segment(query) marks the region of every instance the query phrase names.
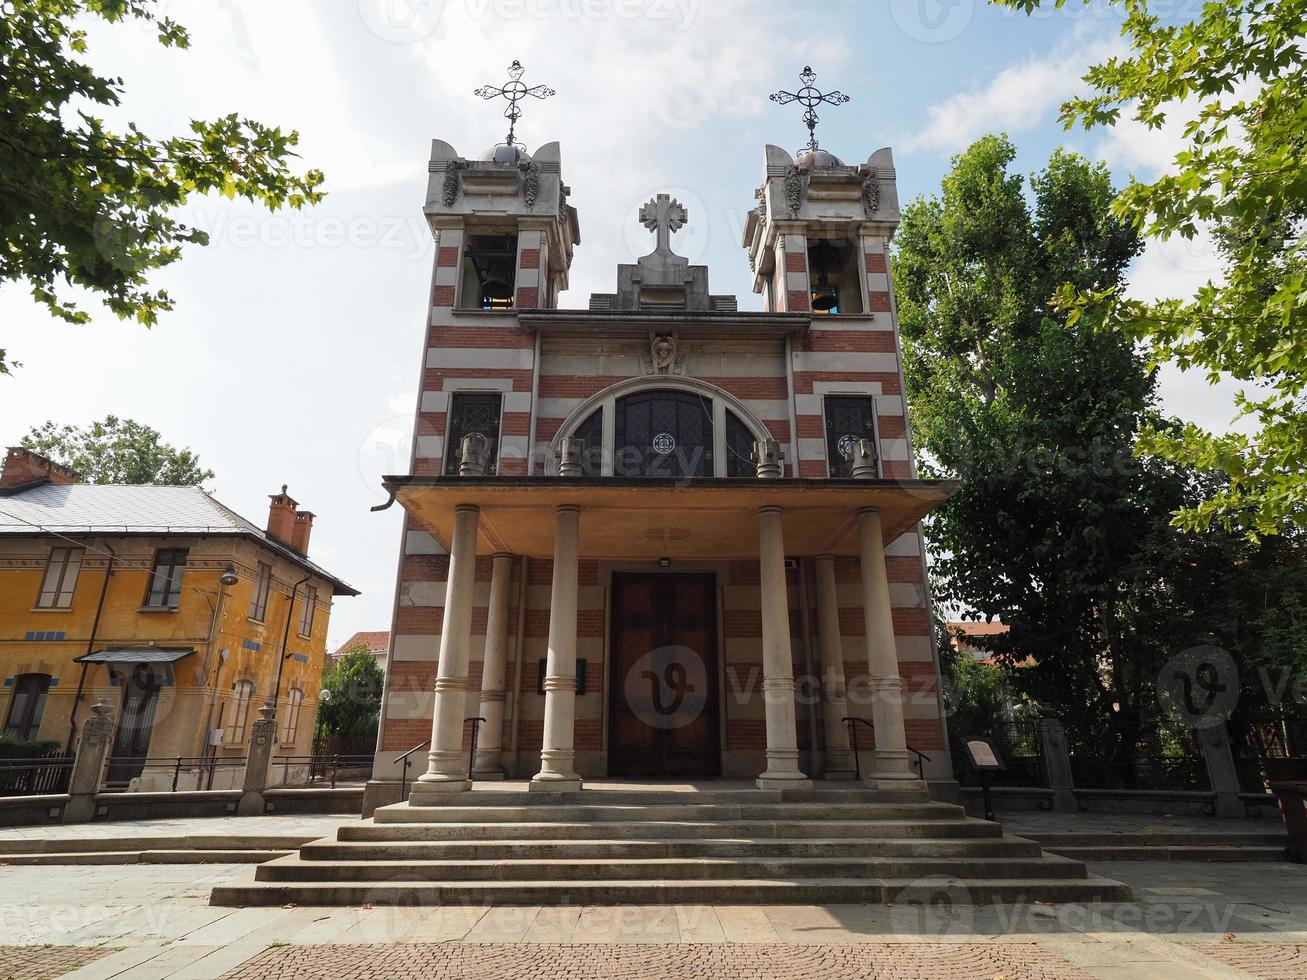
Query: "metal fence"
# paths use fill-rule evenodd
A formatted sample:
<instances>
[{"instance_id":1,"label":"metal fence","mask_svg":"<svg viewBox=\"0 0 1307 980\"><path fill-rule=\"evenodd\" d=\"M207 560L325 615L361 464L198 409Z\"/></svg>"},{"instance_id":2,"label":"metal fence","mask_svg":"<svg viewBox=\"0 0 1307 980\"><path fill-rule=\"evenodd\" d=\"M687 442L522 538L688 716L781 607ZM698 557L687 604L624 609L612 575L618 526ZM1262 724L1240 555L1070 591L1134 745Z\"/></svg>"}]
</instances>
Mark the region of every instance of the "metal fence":
<instances>
[{"instance_id":1,"label":"metal fence","mask_svg":"<svg viewBox=\"0 0 1307 980\"><path fill-rule=\"evenodd\" d=\"M1234 746L1236 765L1242 790L1247 793L1269 793L1269 782L1279 760L1296 759L1307 759L1307 719L1285 714L1260 718L1248 723Z\"/></svg>"},{"instance_id":2,"label":"metal fence","mask_svg":"<svg viewBox=\"0 0 1307 980\"><path fill-rule=\"evenodd\" d=\"M240 789L247 757L224 758L212 757L120 757L110 758L107 768L104 788L105 792L165 792Z\"/></svg>"},{"instance_id":3,"label":"metal fence","mask_svg":"<svg viewBox=\"0 0 1307 980\"><path fill-rule=\"evenodd\" d=\"M278 787L289 787L327 785L334 789L339 781L349 782L366 781L370 776L374 761L374 754L323 754L277 756L273 758L270 785Z\"/></svg>"},{"instance_id":4,"label":"metal fence","mask_svg":"<svg viewBox=\"0 0 1307 980\"><path fill-rule=\"evenodd\" d=\"M1132 759L1114 759L1071 755L1071 766L1073 782L1077 789L1113 789L1147 791L1206 791L1211 789L1209 776L1205 761L1202 757L1182 756L1143 756Z\"/></svg>"},{"instance_id":5,"label":"metal fence","mask_svg":"<svg viewBox=\"0 0 1307 980\"><path fill-rule=\"evenodd\" d=\"M0 796L6 797L60 794L67 792L76 756L59 754L35 758L21 759L0 759Z\"/></svg>"}]
</instances>

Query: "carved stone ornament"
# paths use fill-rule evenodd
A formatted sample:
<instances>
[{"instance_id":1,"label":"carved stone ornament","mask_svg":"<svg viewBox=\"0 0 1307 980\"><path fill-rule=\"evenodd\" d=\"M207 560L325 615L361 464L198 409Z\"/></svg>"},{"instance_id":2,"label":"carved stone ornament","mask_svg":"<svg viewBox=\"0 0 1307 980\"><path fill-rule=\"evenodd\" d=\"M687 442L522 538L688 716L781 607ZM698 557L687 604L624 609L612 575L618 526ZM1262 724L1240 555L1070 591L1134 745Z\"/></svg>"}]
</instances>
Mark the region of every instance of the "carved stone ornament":
<instances>
[{"instance_id":1,"label":"carved stone ornament","mask_svg":"<svg viewBox=\"0 0 1307 980\"><path fill-rule=\"evenodd\" d=\"M457 197L460 183L460 173L465 165L460 161L452 161L447 164L442 189L442 204L446 207L452 207Z\"/></svg>"},{"instance_id":2,"label":"carved stone ornament","mask_svg":"<svg viewBox=\"0 0 1307 980\"><path fill-rule=\"evenodd\" d=\"M880 208L880 182L878 174L873 170L868 173L862 185L862 200L864 212L867 216L871 216Z\"/></svg>"},{"instance_id":3,"label":"carved stone ornament","mask_svg":"<svg viewBox=\"0 0 1307 980\"><path fill-rule=\"evenodd\" d=\"M787 173L785 179L787 202L791 217L797 217L802 203L803 182L800 167L794 166Z\"/></svg>"},{"instance_id":4,"label":"carved stone ornament","mask_svg":"<svg viewBox=\"0 0 1307 980\"><path fill-rule=\"evenodd\" d=\"M525 206L529 209L534 209L539 191L540 181L539 177L540 171L538 164L533 161L527 167L524 178L524 190Z\"/></svg>"},{"instance_id":5,"label":"carved stone ornament","mask_svg":"<svg viewBox=\"0 0 1307 980\"><path fill-rule=\"evenodd\" d=\"M668 374L683 376L688 355L680 350L678 336L673 334L651 334L647 353L641 352L645 375Z\"/></svg>"},{"instance_id":6,"label":"carved stone ornament","mask_svg":"<svg viewBox=\"0 0 1307 980\"><path fill-rule=\"evenodd\" d=\"M768 208L767 185L765 185L756 192L756 196L758 200L758 210L760 221L765 224L768 219Z\"/></svg>"},{"instance_id":7,"label":"carved stone ornament","mask_svg":"<svg viewBox=\"0 0 1307 980\"><path fill-rule=\"evenodd\" d=\"M661 334L652 338L650 348L651 357L654 365L659 373L666 373L675 362L677 354L677 340L673 335Z\"/></svg>"},{"instance_id":8,"label":"carved stone ornament","mask_svg":"<svg viewBox=\"0 0 1307 980\"><path fill-rule=\"evenodd\" d=\"M560 223L566 224L568 204L567 192L565 188L560 188L559 201L559 211L558 216Z\"/></svg>"}]
</instances>

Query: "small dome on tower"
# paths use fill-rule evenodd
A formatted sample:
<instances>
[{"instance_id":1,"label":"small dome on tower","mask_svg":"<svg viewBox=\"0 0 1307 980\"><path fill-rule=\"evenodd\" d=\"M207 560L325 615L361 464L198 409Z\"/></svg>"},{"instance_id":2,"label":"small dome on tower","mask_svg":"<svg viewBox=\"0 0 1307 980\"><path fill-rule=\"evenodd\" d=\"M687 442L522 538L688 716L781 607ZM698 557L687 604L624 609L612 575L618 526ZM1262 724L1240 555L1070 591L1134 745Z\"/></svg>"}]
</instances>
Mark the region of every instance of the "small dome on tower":
<instances>
[{"instance_id":1,"label":"small dome on tower","mask_svg":"<svg viewBox=\"0 0 1307 980\"><path fill-rule=\"evenodd\" d=\"M840 167L844 166L843 162L833 154L823 149L806 151L797 157L796 164L800 166L806 166L813 169Z\"/></svg>"},{"instance_id":2,"label":"small dome on tower","mask_svg":"<svg viewBox=\"0 0 1307 980\"><path fill-rule=\"evenodd\" d=\"M520 144L498 144L484 152L481 159L502 164L511 164L531 161L531 157Z\"/></svg>"}]
</instances>

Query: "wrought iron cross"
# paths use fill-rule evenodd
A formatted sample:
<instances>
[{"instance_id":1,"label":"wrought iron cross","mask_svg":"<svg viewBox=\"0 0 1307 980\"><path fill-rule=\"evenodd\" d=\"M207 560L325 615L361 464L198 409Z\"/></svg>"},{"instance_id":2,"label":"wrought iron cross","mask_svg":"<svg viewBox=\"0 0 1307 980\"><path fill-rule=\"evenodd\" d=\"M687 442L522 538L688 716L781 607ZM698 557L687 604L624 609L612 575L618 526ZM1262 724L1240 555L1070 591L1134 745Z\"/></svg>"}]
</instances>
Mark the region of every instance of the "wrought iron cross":
<instances>
[{"instance_id":1,"label":"wrought iron cross","mask_svg":"<svg viewBox=\"0 0 1307 980\"><path fill-rule=\"evenodd\" d=\"M510 122L510 127L506 142L510 146L516 144L515 127L523 112L518 103L528 96L542 100L553 96L557 93L552 89L544 85L529 87L521 81L526 69L516 59L508 69L510 81L502 86L483 86L475 91L474 95L489 100L502 97L508 100L509 106L504 115Z\"/></svg>"},{"instance_id":2,"label":"wrought iron cross","mask_svg":"<svg viewBox=\"0 0 1307 980\"><path fill-rule=\"evenodd\" d=\"M688 220L688 212L682 205L667 194L658 194L656 199L643 206L640 213L640 219L645 228L657 232L657 252L670 254L671 234L681 229Z\"/></svg>"},{"instance_id":3,"label":"wrought iron cross","mask_svg":"<svg viewBox=\"0 0 1307 980\"><path fill-rule=\"evenodd\" d=\"M820 118L814 110L820 104L841 105L851 102L851 97L837 91L822 93L814 86L817 76L810 66L805 66L799 77L805 84L797 93L782 91L771 95L770 100L784 106L796 101L805 107L804 120L810 132L810 140L807 149L814 152L820 148L815 135L815 130Z\"/></svg>"}]
</instances>

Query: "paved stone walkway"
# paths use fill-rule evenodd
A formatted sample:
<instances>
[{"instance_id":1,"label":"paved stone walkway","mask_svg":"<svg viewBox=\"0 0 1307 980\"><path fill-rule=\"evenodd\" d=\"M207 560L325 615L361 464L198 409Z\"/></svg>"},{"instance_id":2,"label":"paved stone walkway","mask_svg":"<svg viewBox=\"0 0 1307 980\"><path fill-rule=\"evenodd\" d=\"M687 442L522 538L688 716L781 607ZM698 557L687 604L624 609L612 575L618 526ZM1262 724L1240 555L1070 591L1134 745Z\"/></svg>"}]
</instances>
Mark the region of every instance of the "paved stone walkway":
<instances>
[{"instance_id":1,"label":"paved stone walkway","mask_svg":"<svg viewBox=\"0 0 1307 980\"><path fill-rule=\"evenodd\" d=\"M0 977L4 980L49 980L60 977L113 952L110 948L31 946L24 947L0 946Z\"/></svg>"},{"instance_id":2,"label":"paved stone walkway","mask_svg":"<svg viewBox=\"0 0 1307 980\"><path fill-rule=\"evenodd\" d=\"M1204 864L1125 862L1091 864L1091 871L1126 881L1137 896L1133 903L1081 905L956 906L902 903L896 906L720 906L602 907L216 908L207 903L212 886L247 876L249 867L229 865L29 866L0 867L0 943L28 950L0 950L0 979L65 976L65 980L216 980L221 977L333 977L491 976L466 957L497 950L508 976L537 976L528 957L548 946L547 962L571 970L561 976L642 976L616 972L634 961L660 980L678 980L712 950L740 970L708 969L711 976L856 976L1093 977L1102 980L1207 980L1307 978L1307 867L1289 864ZM764 949L806 950L819 946L835 958L828 973L789 973L785 955ZM430 961L436 947L455 959L438 973ZM82 952L97 959L79 965L64 958ZM969 974L967 955L983 957ZM873 972L880 964L892 965L898 972Z\"/></svg>"},{"instance_id":3,"label":"paved stone walkway","mask_svg":"<svg viewBox=\"0 0 1307 980\"><path fill-rule=\"evenodd\" d=\"M1033 944L954 944L950 945L894 944L823 946L754 944L746 945L680 945L655 947L632 945L579 946L525 945L286 947L269 950L228 974L225 980L264 980L269 977L297 980L327 977L343 980L383 977L393 980L507 980L526 977L534 980L711 980L734 978L741 980L851 980L890 978L906 980L941 980L1006 977L1012 980L1088 980L1090 975Z\"/></svg>"}]
</instances>

